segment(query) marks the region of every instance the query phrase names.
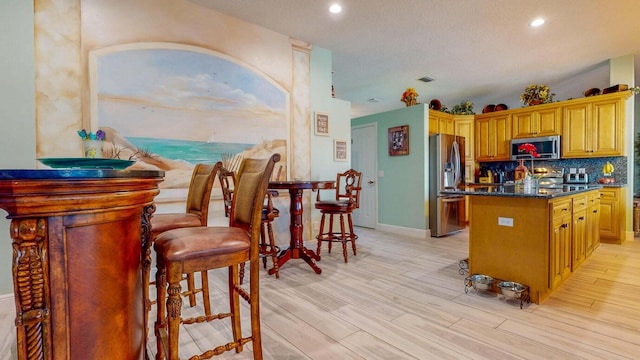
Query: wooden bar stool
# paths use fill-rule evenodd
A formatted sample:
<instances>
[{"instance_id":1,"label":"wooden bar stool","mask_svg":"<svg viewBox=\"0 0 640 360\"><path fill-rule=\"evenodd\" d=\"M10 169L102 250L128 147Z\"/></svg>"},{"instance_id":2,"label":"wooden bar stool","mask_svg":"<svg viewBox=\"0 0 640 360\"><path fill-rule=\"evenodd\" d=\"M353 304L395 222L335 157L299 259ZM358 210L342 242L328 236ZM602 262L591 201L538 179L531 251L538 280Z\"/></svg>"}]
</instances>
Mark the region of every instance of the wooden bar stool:
<instances>
[{"instance_id":1,"label":"wooden bar stool","mask_svg":"<svg viewBox=\"0 0 640 360\"><path fill-rule=\"evenodd\" d=\"M267 261L267 257L271 257L272 261L272 269L268 272L275 275L279 279L279 271L277 257L280 249L275 243L275 238L272 223L279 215L279 210L273 206L272 197L277 197L279 192L272 190L268 190L266 196L265 203L263 207L260 249L261 256L263 260L263 267L266 268ZM229 216L233 194L233 190L238 179L242 175L239 171L237 177L235 172L227 169L223 165L218 172L218 177L220 182L225 204L225 215ZM240 266L240 284L243 284L244 274L244 265ZM277 172L276 179L279 178L283 167L281 165Z\"/></svg>"},{"instance_id":2,"label":"wooden bar stool","mask_svg":"<svg viewBox=\"0 0 640 360\"><path fill-rule=\"evenodd\" d=\"M186 204L186 209L184 213L170 213L154 214L151 219L152 244L159 234L169 230L186 227L208 226L208 214L212 188L217 174L222 165L221 161L213 165L209 164L196 164L193 171L189 186ZM208 280L207 271L201 273L201 288L196 288L193 272L186 274L185 278L187 281L188 289L181 294L187 296L191 307L196 306L196 294L201 292L204 302L205 314L211 314L208 289ZM143 276L146 283L144 287L146 299L145 300L147 313L151 310L151 306L154 302L149 300L148 287L156 283L150 281L150 263L144 267L145 272Z\"/></svg>"},{"instance_id":3,"label":"wooden bar stool","mask_svg":"<svg viewBox=\"0 0 640 360\"><path fill-rule=\"evenodd\" d=\"M233 340L227 343L213 348L193 357L199 359L207 359L233 349L237 352L241 352L245 344L253 341L253 359L262 359L259 302L259 246L263 204L267 190L268 182L276 162L281 158L276 154L267 159L243 159L239 170L242 174L234 191L228 227L206 227L184 228L166 231L157 237L154 246L157 256L157 265L156 282L158 303L155 330L158 346L157 359L177 360L179 356L179 335L180 325L197 325L198 323L230 318L232 330ZM180 283L185 273L214 269L227 267L229 272L228 282L230 303L230 311L203 317L182 319L181 315L182 301ZM239 297L248 301L250 307L251 329L251 336L242 338ZM249 293L239 285L239 265L249 260ZM161 305L166 302L166 307Z\"/></svg>"},{"instance_id":4,"label":"wooden bar stool","mask_svg":"<svg viewBox=\"0 0 640 360\"><path fill-rule=\"evenodd\" d=\"M315 237L318 241L316 255L320 257L321 246L322 242L328 242L328 251L330 254L333 241L342 243L344 262L348 262L347 249L347 243L351 242L354 257L356 254L356 246L355 241L358 237L353 230L352 214L353 210L358 208L359 204L361 185L361 173L353 169L350 169L343 173L338 173L337 176L334 199L322 200L320 196L321 191L318 191L315 208L320 210L322 215L320 225L319 234ZM334 230L334 215L339 216L340 232ZM347 217L349 232L345 230L344 216ZM325 230L326 220L327 215L329 219L328 229Z\"/></svg>"}]
</instances>

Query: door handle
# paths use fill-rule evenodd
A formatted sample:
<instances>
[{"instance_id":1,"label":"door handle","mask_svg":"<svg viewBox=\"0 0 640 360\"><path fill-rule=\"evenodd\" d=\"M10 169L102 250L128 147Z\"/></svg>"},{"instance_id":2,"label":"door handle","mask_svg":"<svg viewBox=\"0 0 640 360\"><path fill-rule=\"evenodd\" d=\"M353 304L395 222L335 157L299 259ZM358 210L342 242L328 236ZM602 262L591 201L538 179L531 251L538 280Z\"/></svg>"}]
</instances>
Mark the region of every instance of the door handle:
<instances>
[{"instance_id":1,"label":"door handle","mask_svg":"<svg viewBox=\"0 0 640 360\"><path fill-rule=\"evenodd\" d=\"M376 181L370 180L368 182L369 185L373 185L375 182Z\"/></svg>"}]
</instances>

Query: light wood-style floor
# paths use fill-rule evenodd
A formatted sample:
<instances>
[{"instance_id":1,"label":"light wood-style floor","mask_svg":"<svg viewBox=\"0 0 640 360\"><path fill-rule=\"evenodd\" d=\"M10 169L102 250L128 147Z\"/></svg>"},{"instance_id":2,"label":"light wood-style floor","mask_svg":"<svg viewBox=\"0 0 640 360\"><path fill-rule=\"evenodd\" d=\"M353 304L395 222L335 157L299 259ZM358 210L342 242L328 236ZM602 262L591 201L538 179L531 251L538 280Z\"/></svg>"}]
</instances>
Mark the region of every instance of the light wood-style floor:
<instances>
[{"instance_id":1,"label":"light wood-style floor","mask_svg":"<svg viewBox=\"0 0 640 360\"><path fill-rule=\"evenodd\" d=\"M464 275L459 274L459 261L467 257L468 237L466 232L443 238L414 238L358 228L358 256L350 255L348 264L343 263L340 247L327 256L325 247L319 264L324 271L318 276L301 260L292 260L282 268L279 280L262 273L261 288L263 350L267 359L539 359L640 359L640 240L628 241L621 245L602 244L578 271L541 305L527 304L521 310L519 301L506 299L496 294L464 290ZM192 350L211 342L226 342L228 323L196 325L183 328L181 335L181 357L186 359ZM13 308L0 309L0 359L15 359L15 332L13 326ZM215 292L212 303L227 304L226 295L219 290L224 287L226 272L212 271L209 279ZM227 353L218 359L253 359L250 345L241 354ZM151 337L149 347L151 355L155 356L155 340ZM199 307L184 309L185 314L201 311ZM248 320L243 319L244 329L249 330Z\"/></svg>"}]
</instances>

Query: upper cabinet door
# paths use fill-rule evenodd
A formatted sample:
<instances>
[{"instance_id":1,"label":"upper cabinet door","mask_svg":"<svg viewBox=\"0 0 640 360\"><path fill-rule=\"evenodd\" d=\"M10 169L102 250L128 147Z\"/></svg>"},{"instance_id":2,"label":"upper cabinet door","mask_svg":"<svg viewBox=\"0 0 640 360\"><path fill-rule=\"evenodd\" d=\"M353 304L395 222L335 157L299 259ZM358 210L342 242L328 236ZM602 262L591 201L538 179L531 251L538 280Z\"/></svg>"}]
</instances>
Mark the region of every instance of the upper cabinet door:
<instances>
[{"instance_id":1,"label":"upper cabinet door","mask_svg":"<svg viewBox=\"0 0 640 360\"><path fill-rule=\"evenodd\" d=\"M624 105L625 98L617 97L598 101L581 102L563 106L563 136L561 141L562 153L562 158L576 158L620 156L624 155L624 138L623 134L625 110Z\"/></svg>"},{"instance_id":2,"label":"upper cabinet door","mask_svg":"<svg viewBox=\"0 0 640 360\"><path fill-rule=\"evenodd\" d=\"M593 116L592 121L593 141L592 139L593 152L599 156L616 156L623 155L624 138L623 136L622 121L624 110L624 104L617 100L611 100L607 101L593 102Z\"/></svg>"},{"instance_id":3,"label":"upper cabinet door","mask_svg":"<svg viewBox=\"0 0 640 360\"><path fill-rule=\"evenodd\" d=\"M562 157L589 157L591 153L591 103L581 103L563 107L563 135L561 141Z\"/></svg>"},{"instance_id":4,"label":"upper cabinet door","mask_svg":"<svg viewBox=\"0 0 640 360\"><path fill-rule=\"evenodd\" d=\"M484 114L480 116L477 116L475 126L475 136L476 142L475 146L476 152L476 161L482 162L485 161L500 161L509 160L510 156L509 150L511 137L511 116L508 114Z\"/></svg>"},{"instance_id":5,"label":"upper cabinet door","mask_svg":"<svg viewBox=\"0 0 640 360\"><path fill-rule=\"evenodd\" d=\"M522 138L542 136L560 135L562 133L561 128L561 105L539 105L516 111L512 115L512 138Z\"/></svg>"}]
</instances>

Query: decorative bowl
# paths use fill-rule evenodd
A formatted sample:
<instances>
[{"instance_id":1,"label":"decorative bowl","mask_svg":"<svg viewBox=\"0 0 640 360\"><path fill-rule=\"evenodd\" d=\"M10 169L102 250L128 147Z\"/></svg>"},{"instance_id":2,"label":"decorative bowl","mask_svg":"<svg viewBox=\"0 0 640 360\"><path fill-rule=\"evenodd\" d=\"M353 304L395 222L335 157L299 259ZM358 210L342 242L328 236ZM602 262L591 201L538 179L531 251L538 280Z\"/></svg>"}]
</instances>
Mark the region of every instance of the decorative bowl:
<instances>
[{"instance_id":1,"label":"decorative bowl","mask_svg":"<svg viewBox=\"0 0 640 360\"><path fill-rule=\"evenodd\" d=\"M499 111L508 110L508 106L505 104L498 104L496 105L495 106L494 111Z\"/></svg>"},{"instance_id":2,"label":"decorative bowl","mask_svg":"<svg viewBox=\"0 0 640 360\"><path fill-rule=\"evenodd\" d=\"M601 184L611 184L615 183L615 178L613 177L602 177L597 181Z\"/></svg>"},{"instance_id":3,"label":"decorative bowl","mask_svg":"<svg viewBox=\"0 0 640 360\"><path fill-rule=\"evenodd\" d=\"M498 288L500 289L501 293L507 297L513 298L517 298L519 299L526 288L525 286L519 283L515 282L511 282L503 281L498 284Z\"/></svg>"},{"instance_id":4,"label":"decorative bowl","mask_svg":"<svg viewBox=\"0 0 640 360\"><path fill-rule=\"evenodd\" d=\"M436 99L432 99L429 104L429 108L433 110L437 110L437 111L441 110L442 106L440 100Z\"/></svg>"},{"instance_id":5,"label":"decorative bowl","mask_svg":"<svg viewBox=\"0 0 640 360\"><path fill-rule=\"evenodd\" d=\"M583 93L585 97L593 96L601 94L600 93L600 89L598 88L590 88Z\"/></svg>"},{"instance_id":6,"label":"decorative bowl","mask_svg":"<svg viewBox=\"0 0 640 360\"><path fill-rule=\"evenodd\" d=\"M487 105L483 108L482 113L486 113L493 112L495 109L495 105L491 104L490 104L488 105Z\"/></svg>"},{"instance_id":7,"label":"decorative bowl","mask_svg":"<svg viewBox=\"0 0 640 360\"><path fill-rule=\"evenodd\" d=\"M470 277L471 282L474 289L479 290L489 290L493 284L494 280L492 277L485 275L479 274L475 274Z\"/></svg>"},{"instance_id":8,"label":"decorative bowl","mask_svg":"<svg viewBox=\"0 0 640 360\"><path fill-rule=\"evenodd\" d=\"M55 169L61 168L68 169L111 169L120 170L125 169L135 163L136 161L128 160L101 158L40 158L36 159L43 163L43 164Z\"/></svg>"}]
</instances>

